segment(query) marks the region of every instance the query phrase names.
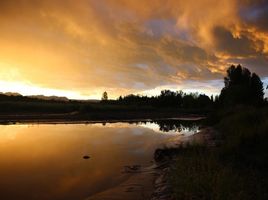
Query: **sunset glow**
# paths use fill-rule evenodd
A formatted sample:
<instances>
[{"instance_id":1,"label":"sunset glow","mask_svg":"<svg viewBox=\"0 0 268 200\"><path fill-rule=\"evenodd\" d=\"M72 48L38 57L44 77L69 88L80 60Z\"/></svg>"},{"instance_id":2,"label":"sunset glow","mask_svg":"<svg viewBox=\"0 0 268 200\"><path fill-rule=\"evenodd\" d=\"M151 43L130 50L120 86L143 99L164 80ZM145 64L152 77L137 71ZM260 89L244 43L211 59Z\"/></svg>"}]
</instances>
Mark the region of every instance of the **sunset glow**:
<instances>
[{"instance_id":1,"label":"sunset glow","mask_svg":"<svg viewBox=\"0 0 268 200\"><path fill-rule=\"evenodd\" d=\"M64 96L75 99L99 99L103 91L107 91L110 98L116 98L120 95L135 93L150 95L158 94L164 88L211 94L218 94L223 85L222 81L226 69L232 64L240 64L259 74L264 81L268 75L268 6L267 1L229 0L220 1L206 0L195 1L169 0L164 2L160 0L147 0L143 1L129 0L68 0L64 1L56 0L37 1L31 0L0 1L0 92L16 92L26 95L34 95L38 94Z\"/></svg>"}]
</instances>

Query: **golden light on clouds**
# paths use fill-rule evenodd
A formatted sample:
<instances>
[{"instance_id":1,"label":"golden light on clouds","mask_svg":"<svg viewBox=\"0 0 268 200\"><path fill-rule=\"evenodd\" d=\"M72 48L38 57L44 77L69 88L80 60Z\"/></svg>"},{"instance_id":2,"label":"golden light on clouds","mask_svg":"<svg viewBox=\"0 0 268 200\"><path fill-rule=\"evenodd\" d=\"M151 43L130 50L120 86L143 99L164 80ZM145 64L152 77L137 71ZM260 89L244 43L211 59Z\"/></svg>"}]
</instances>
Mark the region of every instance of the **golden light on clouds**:
<instances>
[{"instance_id":1,"label":"golden light on clouds","mask_svg":"<svg viewBox=\"0 0 268 200\"><path fill-rule=\"evenodd\" d=\"M221 79L226 68L231 64L241 64L264 77L268 76L268 5L266 1L230 0L217 1L211 0L189 1L175 0L146 0L142 1L130 0L68 0L64 1L56 0L17 0L9 1L5 0L0 2L0 69L1 91L19 92L25 94L37 94L67 96L71 98L99 98L105 89L113 98L130 93L144 93L153 94L162 88L195 89L201 92L217 92L222 85L212 82ZM206 90L198 89L197 84L211 84Z\"/></svg>"}]
</instances>

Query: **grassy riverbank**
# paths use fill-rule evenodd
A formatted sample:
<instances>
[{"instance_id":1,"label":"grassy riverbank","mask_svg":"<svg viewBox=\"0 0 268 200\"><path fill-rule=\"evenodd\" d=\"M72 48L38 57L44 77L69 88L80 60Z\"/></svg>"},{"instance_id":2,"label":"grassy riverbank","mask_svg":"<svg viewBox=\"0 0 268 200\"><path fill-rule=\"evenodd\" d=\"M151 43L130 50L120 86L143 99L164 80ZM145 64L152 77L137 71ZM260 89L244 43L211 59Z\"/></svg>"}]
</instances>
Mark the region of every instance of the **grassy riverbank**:
<instances>
[{"instance_id":1,"label":"grassy riverbank","mask_svg":"<svg viewBox=\"0 0 268 200\"><path fill-rule=\"evenodd\" d=\"M145 119L168 118L180 117L188 114L205 115L213 110L215 106L214 98L201 94L193 93L187 94L181 91L179 92L173 92L169 90L163 90L160 95L150 97L130 94L124 97L120 96L117 100L112 100L104 99L100 101L98 100L71 100L64 97L50 97L40 96L42 97L30 96L0 94L0 122L33 121L66 121L101 120Z\"/></svg>"},{"instance_id":2,"label":"grassy riverbank","mask_svg":"<svg viewBox=\"0 0 268 200\"><path fill-rule=\"evenodd\" d=\"M241 108L232 109L219 112L213 116L213 122L217 122L214 126L218 133L215 137L219 144L215 147L210 147L195 145L185 148L181 148L178 152L174 166L170 178L172 182L176 199L188 200L193 199L211 199L216 200L231 199L268 199L268 171L267 173L268 164L268 108L239 107Z\"/></svg>"},{"instance_id":3,"label":"grassy riverbank","mask_svg":"<svg viewBox=\"0 0 268 200\"><path fill-rule=\"evenodd\" d=\"M148 105L126 104L120 104L114 101L96 102L60 101L54 101L40 100L25 98L17 101L13 100L5 101L0 101L0 123L19 122L49 122L82 121L91 121L99 120L103 121L116 120L154 119L165 118L175 118L187 116L204 116L211 112L211 108L193 108L165 107L156 107Z\"/></svg>"}]
</instances>

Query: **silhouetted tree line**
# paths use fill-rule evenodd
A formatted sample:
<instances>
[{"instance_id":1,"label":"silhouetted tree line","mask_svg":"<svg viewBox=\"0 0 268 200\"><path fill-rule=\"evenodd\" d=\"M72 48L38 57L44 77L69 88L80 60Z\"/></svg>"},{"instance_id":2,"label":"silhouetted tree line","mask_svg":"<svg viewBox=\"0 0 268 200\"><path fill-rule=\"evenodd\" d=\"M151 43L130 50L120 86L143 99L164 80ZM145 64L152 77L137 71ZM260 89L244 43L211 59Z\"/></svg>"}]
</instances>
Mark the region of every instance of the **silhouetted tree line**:
<instances>
[{"instance_id":1,"label":"silhouetted tree line","mask_svg":"<svg viewBox=\"0 0 268 200\"><path fill-rule=\"evenodd\" d=\"M131 94L124 97L120 96L117 101L121 104L128 105L147 105L155 107L167 107L187 109L205 109L209 108L231 106L240 104L253 105L260 105L264 104L264 90L262 81L256 73L252 73L246 68L244 68L240 65L235 66L233 65L228 68L226 77L224 77L224 82L225 86L221 91L220 96L210 97L204 94L192 93L187 94L181 91L162 90L160 95L151 97Z\"/></svg>"},{"instance_id":2,"label":"silhouetted tree line","mask_svg":"<svg viewBox=\"0 0 268 200\"><path fill-rule=\"evenodd\" d=\"M120 96L117 101L119 104L128 105L144 105L156 107L167 108L165 107L180 108L184 108L188 109L193 108L197 109L198 108L211 108L213 105L213 98L211 98L204 94L192 93L187 94L182 91L181 91L162 90L160 94L160 95L151 97L138 95L131 94L124 97Z\"/></svg>"},{"instance_id":3,"label":"silhouetted tree line","mask_svg":"<svg viewBox=\"0 0 268 200\"><path fill-rule=\"evenodd\" d=\"M108 93L104 92L102 96L102 101L98 102L75 101L71 100L66 101L56 100L45 100L18 95L12 96L0 94L0 112L6 113L27 112L40 112L63 113L79 111L84 113L101 110L103 111L122 110L152 110L160 108L164 110L169 108L173 109L190 110L191 112L206 111L219 108L232 106L240 104L253 105L258 105L268 104L264 99L264 90L262 81L257 74L251 72L246 68L241 67L240 65L237 66L231 65L227 71L227 75L224 79L224 86L219 96L211 97L204 94L192 93L185 93L181 91L162 90L160 95L151 97L131 94L123 97L121 96L116 100L108 100Z\"/></svg>"}]
</instances>

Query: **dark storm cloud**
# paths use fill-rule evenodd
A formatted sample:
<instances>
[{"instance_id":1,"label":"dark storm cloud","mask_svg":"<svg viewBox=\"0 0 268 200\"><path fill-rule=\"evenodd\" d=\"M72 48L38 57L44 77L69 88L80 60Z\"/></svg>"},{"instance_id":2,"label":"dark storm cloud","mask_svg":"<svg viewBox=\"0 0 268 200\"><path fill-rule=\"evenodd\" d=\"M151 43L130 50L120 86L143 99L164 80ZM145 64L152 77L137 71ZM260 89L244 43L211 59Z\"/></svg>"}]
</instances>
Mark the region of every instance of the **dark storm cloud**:
<instances>
[{"instance_id":1,"label":"dark storm cloud","mask_svg":"<svg viewBox=\"0 0 268 200\"><path fill-rule=\"evenodd\" d=\"M252 26L257 28L262 31L268 31L268 1L261 1L263 2L256 3L243 9L241 9L241 13L240 11L241 16L245 22L250 24Z\"/></svg>"},{"instance_id":2,"label":"dark storm cloud","mask_svg":"<svg viewBox=\"0 0 268 200\"><path fill-rule=\"evenodd\" d=\"M14 81L29 82L33 85L51 88L67 89L72 88L83 93L100 93L105 89L113 91L115 95L119 94L152 89L166 85L177 84L183 85L187 80L204 81L221 78L229 64L245 64L248 68L261 73L260 76L266 76L267 72L268 39L267 28L267 1L231 0L216 1L212 0L166 0L146 0L142 1L132 0L39 0L2 0L0 4L0 78L5 81Z\"/></svg>"},{"instance_id":3,"label":"dark storm cloud","mask_svg":"<svg viewBox=\"0 0 268 200\"><path fill-rule=\"evenodd\" d=\"M216 49L221 52L223 52L232 56L246 56L253 55L256 53L258 53L254 47L255 43L254 41L244 35L242 35L238 37L234 37L234 36L231 32L226 29L222 27L215 27L214 31L215 43Z\"/></svg>"}]
</instances>

